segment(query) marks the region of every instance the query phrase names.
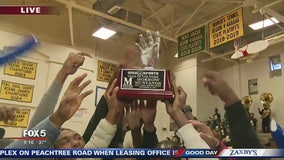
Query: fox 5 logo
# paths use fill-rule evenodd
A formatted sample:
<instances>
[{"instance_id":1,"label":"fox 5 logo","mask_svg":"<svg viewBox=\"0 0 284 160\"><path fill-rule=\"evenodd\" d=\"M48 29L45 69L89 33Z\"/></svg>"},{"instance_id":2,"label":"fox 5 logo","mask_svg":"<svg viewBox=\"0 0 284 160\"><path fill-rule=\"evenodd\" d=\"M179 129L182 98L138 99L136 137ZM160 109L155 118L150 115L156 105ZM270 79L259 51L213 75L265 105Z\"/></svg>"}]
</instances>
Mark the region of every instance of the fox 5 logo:
<instances>
[{"instance_id":1,"label":"fox 5 logo","mask_svg":"<svg viewBox=\"0 0 284 160\"><path fill-rule=\"evenodd\" d=\"M32 129L26 130L27 129L23 130L22 135L22 137L30 137L39 138L46 137L46 130L38 130Z\"/></svg>"}]
</instances>

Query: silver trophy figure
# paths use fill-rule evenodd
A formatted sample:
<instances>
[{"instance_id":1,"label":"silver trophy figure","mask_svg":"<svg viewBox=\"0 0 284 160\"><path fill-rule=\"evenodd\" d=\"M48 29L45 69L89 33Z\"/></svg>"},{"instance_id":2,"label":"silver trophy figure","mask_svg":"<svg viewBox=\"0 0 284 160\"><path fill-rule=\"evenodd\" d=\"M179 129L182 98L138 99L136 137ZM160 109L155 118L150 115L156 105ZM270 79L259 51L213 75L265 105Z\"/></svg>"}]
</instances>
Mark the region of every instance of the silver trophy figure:
<instances>
[{"instance_id":1,"label":"silver trophy figure","mask_svg":"<svg viewBox=\"0 0 284 160\"><path fill-rule=\"evenodd\" d=\"M142 68L145 69L154 69L156 66L156 61L157 61L159 57L160 41L160 35L158 30L157 32L156 30L154 40L153 38L150 31L148 30L147 29L146 33L148 44L146 42L142 34L139 35L140 44L136 43L136 46L139 48L141 55Z\"/></svg>"}]
</instances>

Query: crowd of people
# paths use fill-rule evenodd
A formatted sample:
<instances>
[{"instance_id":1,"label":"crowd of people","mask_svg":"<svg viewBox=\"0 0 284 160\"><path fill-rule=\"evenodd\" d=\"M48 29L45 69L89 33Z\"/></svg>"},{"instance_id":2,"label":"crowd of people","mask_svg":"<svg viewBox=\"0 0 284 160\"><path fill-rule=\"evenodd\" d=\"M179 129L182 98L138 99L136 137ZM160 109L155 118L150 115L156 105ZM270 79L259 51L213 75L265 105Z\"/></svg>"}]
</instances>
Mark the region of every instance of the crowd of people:
<instances>
[{"instance_id":1,"label":"crowd of people","mask_svg":"<svg viewBox=\"0 0 284 160\"><path fill-rule=\"evenodd\" d=\"M28 128L33 129L46 129L46 143L42 144L29 144L19 140L13 142L5 148L15 148L58 148L62 149L75 148L115 148L122 147L124 142L124 138L127 133L131 133L132 143L133 147L150 148L177 148L181 147L188 148L201 148L205 149L213 148L218 149L227 147L215 135L211 128L202 122L198 121L196 117L189 115L188 108L186 104L187 94L181 86L177 85L173 75L171 81L172 90L174 94L174 100L164 100L167 113L175 122L178 128L176 134L183 143L182 146L171 140L159 140L156 132L156 128L155 124L157 111L157 101L155 98L146 100L142 99L137 99L130 101L122 101L117 95L119 89L116 85L116 74L114 74L109 84L105 93L101 98L91 119L83 135L81 135L74 130L67 128L62 128L62 125L71 118L78 109L82 101L94 91L85 89L92 82L89 80L85 81L86 73L75 78L69 85L59 103L59 107L55 110L59 95L62 89L63 84L68 76L75 73L84 62L85 57L90 55L83 53L70 53L68 57L49 88L42 98L29 124ZM212 95L216 95L224 102L227 122L230 133L230 145L234 148L262 148L255 130L251 124L249 116L237 95L222 78L220 74L216 72L210 72L203 75L202 81L204 85ZM117 70L121 68L130 68L134 67L132 59L140 52L136 47L132 46L126 48L125 54ZM0 121L6 121L14 118L15 108L10 108L2 106L0 110ZM218 110L217 111L216 120L219 121ZM207 158L211 160L217 158Z\"/></svg>"}]
</instances>

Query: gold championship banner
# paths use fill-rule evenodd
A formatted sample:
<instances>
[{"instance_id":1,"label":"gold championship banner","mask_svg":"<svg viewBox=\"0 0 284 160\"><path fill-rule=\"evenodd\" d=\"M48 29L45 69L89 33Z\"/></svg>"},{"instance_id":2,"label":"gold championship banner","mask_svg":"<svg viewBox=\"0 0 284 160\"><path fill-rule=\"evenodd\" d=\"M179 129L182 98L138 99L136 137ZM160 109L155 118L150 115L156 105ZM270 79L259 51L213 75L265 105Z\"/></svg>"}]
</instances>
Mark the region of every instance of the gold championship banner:
<instances>
[{"instance_id":1,"label":"gold championship banner","mask_svg":"<svg viewBox=\"0 0 284 160\"><path fill-rule=\"evenodd\" d=\"M115 64L105 62L101 61L98 61L97 79L98 81L109 82L117 67L117 65Z\"/></svg>"},{"instance_id":2,"label":"gold championship banner","mask_svg":"<svg viewBox=\"0 0 284 160\"><path fill-rule=\"evenodd\" d=\"M5 123L2 121L0 121L0 126L11 127L21 127L26 128L28 126L28 122L30 113L30 110L28 109L20 109L17 113L15 110L15 118L14 120L10 120L6 123Z\"/></svg>"},{"instance_id":3,"label":"gold championship banner","mask_svg":"<svg viewBox=\"0 0 284 160\"><path fill-rule=\"evenodd\" d=\"M239 9L215 20L214 21L209 23L209 30L210 48L212 48L218 46L227 42L235 39L244 35L243 22L243 17L242 8Z\"/></svg>"},{"instance_id":4,"label":"gold championship banner","mask_svg":"<svg viewBox=\"0 0 284 160\"><path fill-rule=\"evenodd\" d=\"M19 59L7 64L6 63L4 70L4 74L19 77L31 79L35 79L36 75L37 63L21 60L20 61Z\"/></svg>"},{"instance_id":5,"label":"gold championship banner","mask_svg":"<svg viewBox=\"0 0 284 160\"><path fill-rule=\"evenodd\" d=\"M28 85L24 84L16 83L11 82L2 80L1 85L0 95L0 99L10 100L13 101L24 102L31 103L32 101L34 86L32 85Z\"/></svg>"}]
</instances>

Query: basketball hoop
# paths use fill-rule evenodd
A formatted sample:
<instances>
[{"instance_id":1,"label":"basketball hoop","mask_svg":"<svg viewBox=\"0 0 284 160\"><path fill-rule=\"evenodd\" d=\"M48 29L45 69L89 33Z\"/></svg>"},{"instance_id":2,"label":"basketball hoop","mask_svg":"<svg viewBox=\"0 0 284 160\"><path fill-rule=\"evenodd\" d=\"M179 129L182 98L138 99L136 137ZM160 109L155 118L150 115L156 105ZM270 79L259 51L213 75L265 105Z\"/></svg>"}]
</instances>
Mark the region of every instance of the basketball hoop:
<instances>
[{"instance_id":1,"label":"basketball hoop","mask_svg":"<svg viewBox=\"0 0 284 160\"><path fill-rule=\"evenodd\" d=\"M247 44L247 42L246 40L241 38L238 38L234 40L234 44L235 50L234 54L231 57L231 59L238 59L242 61L243 60L247 60L247 62L251 62L252 60L253 59L258 56L258 53L266 49L269 45L269 43L268 42L264 40L260 40Z\"/></svg>"}]
</instances>

